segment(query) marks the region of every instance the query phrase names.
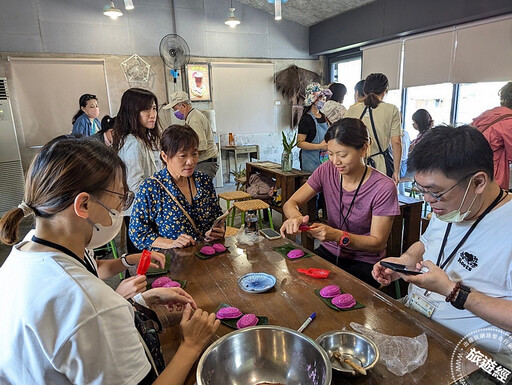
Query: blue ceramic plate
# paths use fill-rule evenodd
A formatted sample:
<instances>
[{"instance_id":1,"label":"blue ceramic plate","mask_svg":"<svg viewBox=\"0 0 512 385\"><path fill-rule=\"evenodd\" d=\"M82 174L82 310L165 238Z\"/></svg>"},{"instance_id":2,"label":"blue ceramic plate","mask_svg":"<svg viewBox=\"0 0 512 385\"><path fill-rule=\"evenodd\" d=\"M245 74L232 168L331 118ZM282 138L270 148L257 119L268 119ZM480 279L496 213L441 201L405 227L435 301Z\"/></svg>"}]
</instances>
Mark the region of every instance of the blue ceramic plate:
<instances>
[{"instance_id":1,"label":"blue ceramic plate","mask_svg":"<svg viewBox=\"0 0 512 385\"><path fill-rule=\"evenodd\" d=\"M252 293L261 293L270 290L276 283L276 278L272 275L265 273L248 273L238 279L238 284L241 289L247 292Z\"/></svg>"}]
</instances>

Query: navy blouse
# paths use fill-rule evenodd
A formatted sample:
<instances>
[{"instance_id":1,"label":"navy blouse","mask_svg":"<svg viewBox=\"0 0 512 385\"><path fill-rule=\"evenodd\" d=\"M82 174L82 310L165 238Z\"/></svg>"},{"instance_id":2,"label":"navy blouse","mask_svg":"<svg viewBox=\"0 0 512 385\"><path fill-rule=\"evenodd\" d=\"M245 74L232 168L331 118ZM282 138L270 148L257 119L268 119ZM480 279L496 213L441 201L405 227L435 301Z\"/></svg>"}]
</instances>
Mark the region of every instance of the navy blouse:
<instances>
[{"instance_id":1,"label":"navy blouse","mask_svg":"<svg viewBox=\"0 0 512 385\"><path fill-rule=\"evenodd\" d=\"M198 240L200 234L195 231L192 225L183 212L159 183L149 177L139 187L133 206L129 229L129 237L138 249L151 249L151 245L158 236L174 240L182 234L187 234ZM172 193L194 221L201 235L210 229L215 219L222 213L212 181L206 174L198 171L194 172L192 177L198 193L193 197L193 205L190 204L172 179L167 169L165 168L157 172L153 176L162 182L165 187Z\"/></svg>"}]
</instances>

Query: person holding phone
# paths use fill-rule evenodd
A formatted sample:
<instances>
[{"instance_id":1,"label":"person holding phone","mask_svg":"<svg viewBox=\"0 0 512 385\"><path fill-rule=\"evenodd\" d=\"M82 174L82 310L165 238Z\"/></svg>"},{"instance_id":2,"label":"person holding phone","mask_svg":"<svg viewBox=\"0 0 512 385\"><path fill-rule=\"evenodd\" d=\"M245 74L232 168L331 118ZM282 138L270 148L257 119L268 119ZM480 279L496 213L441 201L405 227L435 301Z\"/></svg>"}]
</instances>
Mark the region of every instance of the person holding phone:
<instances>
[{"instance_id":1,"label":"person holding phone","mask_svg":"<svg viewBox=\"0 0 512 385\"><path fill-rule=\"evenodd\" d=\"M385 256L385 249L395 215L400 213L398 204L397 191L392 179L364 163L370 143L367 127L360 119L344 118L333 124L325 135L329 157L329 161L324 163L313 173L305 184L285 203L283 210L287 219L281 227L281 236L299 233L299 226L307 227L310 217L301 215L299 208L320 192L324 193L328 216L328 224L314 223L305 230L313 237L322 241L322 245L316 249L315 253L360 279L374 286L378 286L371 274L373 264Z\"/></svg>"},{"instance_id":2,"label":"person holding phone","mask_svg":"<svg viewBox=\"0 0 512 385\"><path fill-rule=\"evenodd\" d=\"M205 173L195 170L199 157L198 145L199 139L195 131L187 125L171 125L164 131L161 141L161 156L165 164L164 168L142 183L136 196L131 217L129 229L129 235L135 246L141 249L158 249L181 248L193 245L203 238L210 241L224 238L225 230L225 221L218 222L217 227L211 228L215 221L222 213L212 180Z\"/></svg>"},{"instance_id":3,"label":"person holding phone","mask_svg":"<svg viewBox=\"0 0 512 385\"><path fill-rule=\"evenodd\" d=\"M512 332L512 238L510 234L510 219L512 215L512 195L501 188L493 178L493 151L483 135L475 128L468 126L438 126L426 133L411 152L408 165L415 173L415 187L431 206L434 213L424 234L400 258L387 258L375 264L372 274L379 283L387 285L400 277L411 284L405 301L406 305L461 335L492 326L502 329L505 334ZM384 266L383 261L402 264L412 268L423 269L423 274L413 275L400 274ZM490 345L485 346L491 352L500 347Z\"/></svg>"},{"instance_id":4,"label":"person holding phone","mask_svg":"<svg viewBox=\"0 0 512 385\"><path fill-rule=\"evenodd\" d=\"M85 248L94 248L112 240L119 231L123 220L121 212L129 202L125 165L113 150L96 140L86 140L72 136L55 138L44 146L34 159L27 174L23 201L17 207L4 214L0 220L0 242L14 246L0 270L0 308L10 310L2 313L0 324L0 339L3 343L0 358L0 380L4 384L138 384L154 373L134 322L134 311L132 305L101 280L101 271L84 254ZM183 384L194 363L219 326L214 315L199 309L191 296L180 288L156 288L140 294L141 302L150 307L162 305L168 308L177 304L185 305L180 325L182 341L175 355L157 379L166 384ZM19 223L26 216L35 216L35 234L28 239L16 244Z\"/></svg>"}]
</instances>

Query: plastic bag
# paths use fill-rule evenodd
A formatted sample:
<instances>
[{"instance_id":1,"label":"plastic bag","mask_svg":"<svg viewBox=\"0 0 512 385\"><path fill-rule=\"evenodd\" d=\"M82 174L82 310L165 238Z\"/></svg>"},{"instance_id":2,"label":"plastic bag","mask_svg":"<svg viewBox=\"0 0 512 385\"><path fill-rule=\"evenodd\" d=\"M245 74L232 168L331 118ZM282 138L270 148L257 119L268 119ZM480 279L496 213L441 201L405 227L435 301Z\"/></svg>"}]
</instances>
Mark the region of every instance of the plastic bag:
<instances>
[{"instance_id":1,"label":"plastic bag","mask_svg":"<svg viewBox=\"0 0 512 385\"><path fill-rule=\"evenodd\" d=\"M413 338L401 336L391 336L374 331L351 321L350 326L356 331L372 339L379 349L380 358L389 371L398 376L402 376L408 373L412 372L425 363L428 353L428 341L425 332Z\"/></svg>"},{"instance_id":2,"label":"plastic bag","mask_svg":"<svg viewBox=\"0 0 512 385\"><path fill-rule=\"evenodd\" d=\"M240 244L245 244L251 246L255 243L264 241L264 237L257 234L259 233L256 232L248 234L245 233L245 227L243 224L237 233L233 238L236 238L236 241Z\"/></svg>"}]
</instances>

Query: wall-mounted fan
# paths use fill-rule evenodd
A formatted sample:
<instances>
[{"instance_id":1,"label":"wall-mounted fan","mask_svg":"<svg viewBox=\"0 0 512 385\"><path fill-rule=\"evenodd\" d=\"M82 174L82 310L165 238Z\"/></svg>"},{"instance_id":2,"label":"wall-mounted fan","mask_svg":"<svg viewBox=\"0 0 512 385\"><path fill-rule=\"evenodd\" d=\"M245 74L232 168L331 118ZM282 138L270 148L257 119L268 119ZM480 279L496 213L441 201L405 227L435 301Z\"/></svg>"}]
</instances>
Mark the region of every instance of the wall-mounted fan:
<instances>
[{"instance_id":1,"label":"wall-mounted fan","mask_svg":"<svg viewBox=\"0 0 512 385\"><path fill-rule=\"evenodd\" d=\"M190 59L190 52L189 47L185 40L180 36L176 34L168 34L162 38L159 48L161 57L164 62L171 70L170 72L174 79L175 84L179 75L178 71L188 64Z\"/></svg>"}]
</instances>

